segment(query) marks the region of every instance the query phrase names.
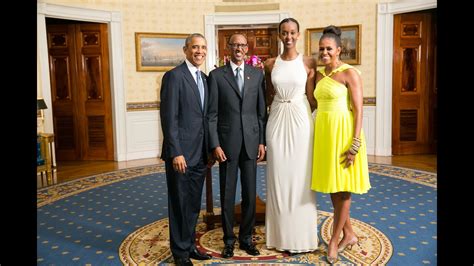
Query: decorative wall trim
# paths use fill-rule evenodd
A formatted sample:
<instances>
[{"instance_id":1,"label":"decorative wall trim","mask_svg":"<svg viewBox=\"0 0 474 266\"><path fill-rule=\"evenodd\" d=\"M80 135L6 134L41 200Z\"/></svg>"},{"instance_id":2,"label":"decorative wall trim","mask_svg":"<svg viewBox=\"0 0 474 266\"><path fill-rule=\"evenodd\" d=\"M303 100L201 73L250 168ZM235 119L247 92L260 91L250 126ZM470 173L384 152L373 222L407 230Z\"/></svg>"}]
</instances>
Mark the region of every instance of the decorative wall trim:
<instances>
[{"instance_id":1,"label":"decorative wall trim","mask_svg":"<svg viewBox=\"0 0 474 266\"><path fill-rule=\"evenodd\" d=\"M363 100L363 105L371 106L375 106L376 104L376 98L374 97L364 97Z\"/></svg>"},{"instance_id":2,"label":"decorative wall trim","mask_svg":"<svg viewBox=\"0 0 474 266\"><path fill-rule=\"evenodd\" d=\"M271 2L271 0L222 0L222 2L227 3L225 2L229 3L233 2L234 3L251 2Z\"/></svg>"},{"instance_id":3,"label":"decorative wall trim","mask_svg":"<svg viewBox=\"0 0 474 266\"><path fill-rule=\"evenodd\" d=\"M160 110L160 102L156 101L152 102L133 102L127 103L127 112L140 111Z\"/></svg>"},{"instance_id":4,"label":"decorative wall trim","mask_svg":"<svg viewBox=\"0 0 474 266\"><path fill-rule=\"evenodd\" d=\"M127 112L127 135L128 139L127 146L127 155L126 160L130 160L152 158L161 156L161 149L163 138L159 113L156 109L151 111L131 112ZM375 151L375 106L363 106L363 129L366 137L367 151L368 155L373 155Z\"/></svg>"},{"instance_id":5,"label":"decorative wall trim","mask_svg":"<svg viewBox=\"0 0 474 266\"><path fill-rule=\"evenodd\" d=\"M215 6L215 12L240 12L259 11L257 12L266 11L272 11L281 9L279 3L270 3L268 4L263 4L243 5L219 5Z\"/></svg>"},{"instance_id":6,"label":"decorative wall trim","mask_svg":"<svg viewBox=\"0 0 474 266\"><path fill-rule=\"evenodd\" d=\"M131 112L127 112L127 155L126 160L131 160L148 158L159 157L161 154L161 149L163 137L160 120L159 111L155 110L153 111Z\"/></svg>"},{"instance_id":7,"label":"decorative wall trim","mask_svg":"<svg viewBox=\"0 0 474 266\"><path fill-rule=\"evenodd\" d=\"M154 102L128 102L127 105L127 112L144 111L160 110L160 102L156 101L152 101ZM376 98L374 97L364 97L363 101L363 105L366 106L375 106L376 104Z\"/></svg>"},{"instance_id":8,"label":"decorative wall trim","mask_svg":"<svg viewBox=\"0 0 474 266\"><path fill-rule=\"evenodd\" d=\"M290 17L289 12L279 11L281 12L255 13L224 14L216 14L205 15L205 36L207 40L208 50L206 58L206 69L208 73L213 69L216 62L217 54L216 40L217 36L216 31L216 27L220 25L238 25L261 24L279 24L282 19Z\"/></svg>"},{"instance_id":9,"label":"decorative wall trim","mask_svg":"<svg viewBox=\"0 0 474 266\"><path fill-rule=\"evenodd\" d=\"M117 161L122 161L126 159L126 149L127 137L126 133L125 100L126 98L123 77L124 77L123 68L122 17L120 12L100 10L58 5L45 3L37 3L37 43L39 67L37 75L41 75L41 84L37 85L41 87L43 97L48 107L51 106L51 92L49 72L49 65L46 26L46 17L72 20L108 23L109 37L109 44L111 84L112 108L112 115L114 132L114 159ZM44 113L45 117L44 124L45 132L54 133L53 123L52 108L47 108Z\"/></svg>"},{"instance_id":10,"label":"decorative wall trim","mask_svg":"<svg viewBox=\"0 0 474 266\"><path fill-rule=\"evenodd\" d=\"M377 54L376 83L376 96L378 100L376 107L375 151L375 155L382 156L392 156L392 75L393 53L393 18L395 14L412 12L421 10L437 8L437 0L418 0L416 1L411 1L391 3L382 3L378 4L377 26Z\"/></svg>"}]
</instances>

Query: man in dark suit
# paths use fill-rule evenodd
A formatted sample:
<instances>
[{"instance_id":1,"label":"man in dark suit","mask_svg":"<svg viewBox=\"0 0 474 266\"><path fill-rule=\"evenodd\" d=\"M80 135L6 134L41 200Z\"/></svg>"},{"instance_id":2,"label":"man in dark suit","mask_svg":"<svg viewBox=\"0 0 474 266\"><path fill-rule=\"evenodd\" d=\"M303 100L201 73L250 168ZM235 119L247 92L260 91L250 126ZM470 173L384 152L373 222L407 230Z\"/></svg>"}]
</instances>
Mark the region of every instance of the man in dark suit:
<instances>
[{"instance_id":1,"label":"man in dark suit","mask_svg":"<svg viewBox=\"0 0 474 266\"><path fill-rule=\"evenodd\" d=\"M260 254L252 240L252 233L255 222L256 204L256 170L257 162L263 160L265 153L265 131L266 113L264 93L265 85L263 71L244 63L245 55L248 50L247 38L240 34L233 34L229 40L228 46L231 51L231 61L226 65L218 68L210 72L208 80L209 88L209 108L208 112L209 128L209 144L214 156L219 162L221 212L224 236L223 240L225 245L221 255L225 258L232 257L236 238L233 232L235 199L238 168L240 168L240 176L242 192L242 219L239 232L239 248L254 256Z\"/></svg>"},{"instance_id":2,"label":"man in dark suit","mask_svg":"<svg viewBox=\"0 0 474 266\"><path fill-rule=\"evenodd\" d=\"M168 191L168 203L171 252L177 265L193 265L190 258L201 260L211 259L210 255L199 252L195 245L195 229L201 206L201 199L206 170L208 125L206 118L207 111L208 93L206 77L199 69L205 59L207 51L207 44L204 36L198 33L194 33L187 37L183 48L186 58L184 63L165 73L162 80L160 117L164 137L161 158L165 161L166 175Z\"/></svg>"}]
</instances>

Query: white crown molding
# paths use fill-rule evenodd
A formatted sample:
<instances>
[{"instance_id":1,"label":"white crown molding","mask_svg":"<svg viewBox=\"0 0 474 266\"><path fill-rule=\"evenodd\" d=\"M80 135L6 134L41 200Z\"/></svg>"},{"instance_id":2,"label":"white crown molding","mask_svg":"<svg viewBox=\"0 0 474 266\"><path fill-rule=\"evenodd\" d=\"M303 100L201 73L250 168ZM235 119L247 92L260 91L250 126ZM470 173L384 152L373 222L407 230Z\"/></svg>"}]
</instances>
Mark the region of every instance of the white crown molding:
<instances>
[{"instance_id":1,"label":"white crown molding","mask_svg":"<svg viewBox=\"0 0 474 266\"><path fill-rule=\"evenodd\" d=\"M413 12L423 10L432 9L437 7L437 1L435 0L424 0L420 1L410 1L402 2L404 1L390 3L387 7L387 13L394 14Z\"/></svg>"},{"instance_id":2,"label":"white crown molding","mask_svg":"<svg viewBox=\"0 0 474 266\"><path fill-rule=\"evenodd\" d=\"M377 27L377 51L376 84L376 92L377 102L376 106L375 155L382 156L392 156L392 75L393 53L393 18L395 14L405 13L423 10L437 8L437 0L423 0L421 1L412 1L388 3L382 3L378 4Z\"/></svg>"},{"instance_id":3,"label":"white crown molding","mask_svg":"<svg viewBox=\"0 0 474 266\"><path fill-rule=\"evenodd\" d=\"M52 106L49 70L46 23L46 17L74 20L104 23L108 23L109 27L109 40L111 87L112 101L112 114L114 133L114 160L119 161L126 160L126 145L127 141L126 136L126 109L125 100L126 98L123 77L123 57L122 24L122 17L120 12L91 9L70 6L66 6L44 3L37 3L37 47L39 66L38 75L41 75L41 85L42 94L47 106ZM45 132L49 132L54 133L52 108L47 108L44 113L45 117L44 124Z\"/></svg>"},{"instance_id":4,"label":"white crown molding","mask_svg":"<svg viewBox=\"0 0 474 266\"><path fill-rule=\"evenodd\" d=\"M66 19L76 19L81 21L102 22L108 22L112 21L113 13L120 13L116 12L104 11L100 10L69 6L58 5L45 3L38 3L37 8L37 13L47 15L45 16Z\"/></svg>"}]
</instances>

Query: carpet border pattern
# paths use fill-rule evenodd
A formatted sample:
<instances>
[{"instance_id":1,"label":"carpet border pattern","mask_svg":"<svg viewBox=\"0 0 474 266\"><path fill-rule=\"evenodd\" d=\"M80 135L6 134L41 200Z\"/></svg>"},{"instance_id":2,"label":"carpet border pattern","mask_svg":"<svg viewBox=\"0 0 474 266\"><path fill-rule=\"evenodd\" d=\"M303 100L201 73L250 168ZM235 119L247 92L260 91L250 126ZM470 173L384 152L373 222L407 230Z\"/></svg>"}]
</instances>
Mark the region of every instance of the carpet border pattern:
<instances>
[{"instance_id":1,"label":"carpet border pattern","mask_svg":"<svg viewBox=\"0 0 474 266\"><path fill-rule=\"evenodd\" d=\"M99 187L145 175L163 172L165 171L164 164L160 164L156 165L151 165L131 168L85 177L75 180L54 185L37 190L37 208L41 207L61 199L86 191Z\"/></svg>"},{"instance_id":2,"label":"carpet border pattern","mask_svg":"<svg viewBox=\"0 0 474 266\"><path fill-rule=\"evenodd\" d=\"M37 208L44 206L58 200L95 188L111 184L117 182L149 174L164 172L165 170L164 163L159 164L129 168L91 176L85 177L75 180L47 187L37 190ZM418 170L377 163L369 163L369 173L379 174L420 184L432 187L437 189L437 174L429 172ZM259 163L259 165L265 165L265 163Z\"/></svg>"}]
</instances>

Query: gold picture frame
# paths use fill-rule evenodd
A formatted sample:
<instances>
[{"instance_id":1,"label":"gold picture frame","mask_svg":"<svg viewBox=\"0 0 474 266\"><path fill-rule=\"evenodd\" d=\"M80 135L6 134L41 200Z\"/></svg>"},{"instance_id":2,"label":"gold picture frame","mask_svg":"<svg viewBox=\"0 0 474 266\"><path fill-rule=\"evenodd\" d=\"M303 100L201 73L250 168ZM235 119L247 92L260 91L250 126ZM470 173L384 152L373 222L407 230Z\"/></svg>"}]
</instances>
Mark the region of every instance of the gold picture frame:
<instances>
[{"instance_id":1,"label":"gold picture frame","mask_svg":"<svg viewBox=\"0 0 474 266\"><path fill-rule=\"evenodd\" d=\"M338 26L341 30L342 51L340 55L342 61L349 64L354 65L361 65L361 25L350 25L348 26ZM323 65L319 59L319 41L322 34L324 28L307 28L306 31L306 55L314 57L317 61L319 65Z\"/></svg>"},{"instance_id":2,"label":"gold picture frame","mask_svg":"<svg viewBox=\"0 0 474 266\"><path fill-rule=\"evenodd\" d=\"M183 51L183 47L185 44L185 40L188 34L158 33L152 33L139 32L135 33L136 53L136 71L168 71L185 61L185 55Z\"/></svg>"}]
</instances>

